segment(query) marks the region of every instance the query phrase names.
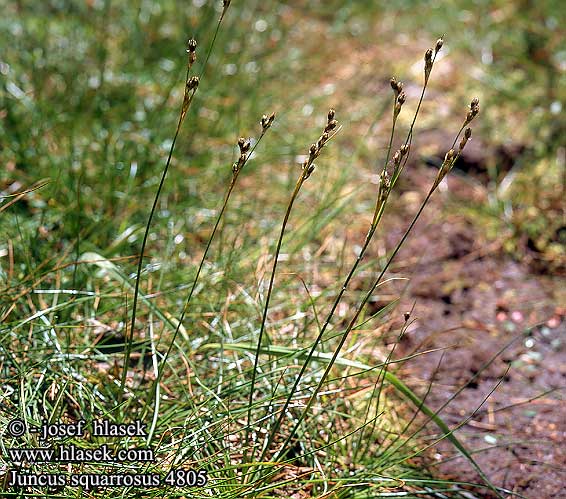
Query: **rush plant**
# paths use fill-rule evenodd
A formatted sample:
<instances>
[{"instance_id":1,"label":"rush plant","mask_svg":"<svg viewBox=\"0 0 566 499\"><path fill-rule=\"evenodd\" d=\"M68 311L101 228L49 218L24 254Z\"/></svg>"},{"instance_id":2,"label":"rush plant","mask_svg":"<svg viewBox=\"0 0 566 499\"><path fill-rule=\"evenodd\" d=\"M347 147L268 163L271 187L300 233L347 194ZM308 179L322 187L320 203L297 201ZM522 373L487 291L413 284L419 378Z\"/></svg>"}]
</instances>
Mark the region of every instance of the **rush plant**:
<instances>
[{"instance_id":1,"label":"rush plant","mask_svg":"<svg viewBox=\"0 0 566 499\"><path fill-rule=\"evenodd\" d=\"M471 490L510 493L495 487L441 416L399 378L394 367L408 359L396 359L393 346L382 361L347 348L352 332L371 320L382 321L398 313L395 299L368 318L364 315L372 295L397 278L390 269L421 215L471 138L471 123L479 113L479 100L473 99L428 192L392 250L379 262L370 254L401 176L408 173L416 125L443 39L425 52L422 89L407 130L401 130L400 119L409 99L397 77L390 80L390 130L384 154L371 165L359 164L357 155L347 167L372 170L380 180L373 191L369 227L353 262L328 292L316 299L309 291L310 284L299 277L309 299L286 287L281 268L292 271L296 255L289 249L291 237L313 246L313 239L296 221L321 216L309 194L319 186L317 176L338 167L330 151L339 140L348 106L324 113L317 139L301 157L281 209L276 195L285 189L275 179L284 166L271 160L280 147L279 111L244 119L260 125L255 139L240 131L229 142L235 152L234 160L210 167L225 181L198 186L199 193L207 189L221 191L207 227L186 248L191 257L178 264L172 257L174 244L180 244L188 233L160 249L165 254L145 265L159 237L151 231L160 216L173 228L178 222L170 212L179 198L165 199L173 172L177 182L190 170L182 163L193 154L194 137L210 110L201 101L198 113L192 112L212 75L206 71L209 62L219 69L216 44L233 9L242 8L223 1L216 15L200 70L200 42L191 37L186 46L186 69L170 139L155 184L151 198L145 199L131 184L123 188L128 202L144 209L144 223L135 226L123 218L120 236L102 250L95 243L96 226L81 230L81 220L76 220L76 241L63 240L57 261L34 261L39 239L27 245L31 231L16 213L11 219L20 236L20 246L11 239L6 251L25 273L12 264L1 284L0 317L0 422L2 435L0 469L2 497L184 497L257 498L280 497L357 498L402 495L406 497L471 497ZM154 451L154 459L144 463L12 463L6 457L6 448L42 446L34 429L44 421L52 422L85 420L88 425L99 418L121 423L138 420L148 424L143 440L126 439L109 444L113 449L144 445ZM82 474L100 478L112 474L151 474L159 477L160 487L107 489L103 487L13 488L5 479L16 465L31 473ZM421 436L428 422L440 432L434 442L447 438L477 471L484 483L472 484L438 479L413 464L414 456L425 456L430 445ZM238 195L257 199L266 192L274 207L275 236L267 229L264 244L246 225L262 217L259 209L248 210ZM349 316L337 318L337 312L357 276L369 267L371 276ZM33 187L1 196L0 217L8 216L18 202L48 184L35 178ZM25 421L26 431L19 438L4 431L15 416ZM224 102L246 98L229 85L213 99ZM199 470L208 483L195 488L185 481L189 470ZM86 447L107 443L93 435L90 441L70 437L63 442ZM180 268L174 275L182 283L167 287L167 275L160 265ZM254 266L265 271L254 290L247 275ZM261 155L269 156L269 183L262 183ZM77 209L89 204L80 195L85 178L76 179ZM408 311L396 335L400 339L414 320ZM228 47L237 46L247 32L230 32ZM185 205L188 221L195 224L197 208ZM312 140L295 130L297 144ZM104 217L100 225L115 223L116 214ZM101 53L101 75L105 75L106 54ZM325 200L338 214L344 206ZM134 257L126 250L135 244Z\"/></svg>"}]
</instances>

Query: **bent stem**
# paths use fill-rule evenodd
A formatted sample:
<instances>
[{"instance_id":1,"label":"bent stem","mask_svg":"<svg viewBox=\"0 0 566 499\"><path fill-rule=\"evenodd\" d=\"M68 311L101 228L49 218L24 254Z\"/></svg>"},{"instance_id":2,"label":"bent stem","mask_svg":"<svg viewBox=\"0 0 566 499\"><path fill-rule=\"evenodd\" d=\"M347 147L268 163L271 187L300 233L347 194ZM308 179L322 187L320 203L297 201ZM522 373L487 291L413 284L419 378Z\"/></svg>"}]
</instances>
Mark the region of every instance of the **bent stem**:
<instances>
[{"instance_id":1,"label":"bent stem","mask_svg":"<svg viewBox=\"0 0 566 499\"><path fill-rule=\"evenodd\" d=\"M482 399L477 408L471 414L452 429L449 428L438 415L438 411L434 412L423 404L420 410L431 419L440 422L439 426L443 432L441 436L421 449L415 451L411 454L404 456L402 460L399 460L388 463L390 467L420 454L433 447L446 438L453 442L458 442L457 449L467 458L486 485L489 488L496 494L498 498L503 499L497 487L491 483L489 479L473 458L470 452L463 446L459 442L454 435L454 432L467 424L497 389L504 380L511 366L507 366L506 370L486 396Z\"/></svg>"},{"instance_id":2,"label":"bent stem","mask_svg":"<svg viewBox=\"0 0 566 499\"><path fill-rule=\"evenodd\" d=\"M410 313L409 313L394 344L387 356L383 365L379 371L374 386L373 391L368 402L364 419L364 425L368 421L371 412L372 402L375 397L375 414L379 414L379 407L386 374L393 357L394 352L397 345L403 337L410 324L409 319ZM357 457L362 448L365 432L365 425L358 435L358 439L356 444L352 461L357 463ZM377 423L377 418L374 418L373 423L369 429L370 436L375 430ZM364 446L364 451L369 445L369 439ZM411 311L412 312L414 308L414 303Z\"/></svg>"},{"instance_id":3,"label":"bent stem","mask_svg":"<svg viewBox=\"0 0 566 499\"><path fill-rule=\"evenodd\" d=\"M506 344L481 366L475 374L465 383L460 386L434 413L437 416L451 403L455 400L466 387L471 383L478 379L485 370L506 350L519 338L515 338ZM429 416L408 436L406 440L398 445L394 445L399 441L399 436L383 449L381 456L384 458L395 455L408 442L424 429L428 423L433 419ZM428 395L432 384L431 382L422 400L424 406L424 400ZM404 429L403 433L407 431L410 426L409 422ZM437 371L443 359L441 358L437 367ZM415 418L414 416L410 421L411 425ZM452 433L458 428L454 428L451 433Z\"/></svg>"}]
</instances>

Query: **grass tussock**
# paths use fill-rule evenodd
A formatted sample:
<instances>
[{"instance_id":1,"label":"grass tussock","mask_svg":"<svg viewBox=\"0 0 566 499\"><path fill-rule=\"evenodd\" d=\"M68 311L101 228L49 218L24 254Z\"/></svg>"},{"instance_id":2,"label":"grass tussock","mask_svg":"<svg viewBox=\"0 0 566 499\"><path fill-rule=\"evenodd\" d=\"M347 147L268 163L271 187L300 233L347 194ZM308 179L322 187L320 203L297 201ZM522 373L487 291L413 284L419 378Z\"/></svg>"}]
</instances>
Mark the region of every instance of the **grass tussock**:
<instances>
[{"instance_id":1,"label":"grass tussock","mask_svg":"<svg viewBox=\"0 0 566 499\"><path fill-rule=\"evenodd\" d=\"M394 279L389 270L421 215L472 137L470 125L479 113L479 99L472 100L426 196L392 249L378 261L367 257L411 155L417 121L437 57L444 44L442 37L424 54L421 92L408 128L398 122L408 100L403 83L391 77L389 140L375 172L379 184L355 187L374 191L367 232L354 260L342 266L326 292L310 293L314 284L299 277L300 287L289 285L288 272L295 272L301 249L315 246L317 230L340 212L342 193L327 189L319 207L313 194L326 189L324 172L333 168L332 148L338 148L339 116L347 114L347 103L330 109L322 121L322 131L284 182L272 169L265 192L285 190L286 204L272 197L276 223L258 237L259 206L241 202L262 195L260 171L253 166L282 146L275 112L261 113L256 138L241 137L235 141L235 159L200 175L198 199L210 184L222 192L215 207L204 214L197 203L185 207L193 235L181 236L175 202L191 193L166 194L182 176L174 173L192 152L208 112L206 98L242 101L246 96L227 86L219 95L209 94L199 103L200 93L214 81L206 67L216 54L231 7L225 0L218 13L212 9L208 44L188 40L185 78L176 119L165 118L173 133L154 154L164 160L157 181L145 173L141 180L132 162L125 186L119 176L107 176L108 188L121 196L90 200L83 196L91 174L79 168L54 166L48 181L29 175L33 182L2 198L0 216L11 220L10 240L2 246L10 263L1 278L0 374L2 449L0 473L3 497L118 497L321 497L469 497L473 490L500 494L443 420L396 375L395 344L379 358L361 350L356 331L369 324L375 328L400 318L393 334L400 340L412 322L411 312L399 311L396 298L376 312L368 312L368 302ZM147 426L145 435L111 440L90 434L87 439L70 436L56 442L90 449L107 443L113 451L135 447L152 450L150 461L59 463L14 462L7 459L7 448L44 446L33 429L45 422L92 422L100 418L119 424L139 420ZM440 439L447 439L475 468L485 483L471 484L434 479L423 466L429 449ZM13 469L22 474L92 475L92 484L14 487L9 482ZM60 189L72 185L61 228L56 227L49 204L40 203L42 188ZM104 488L102 478L127 474L159 477L160 485L151 484ZM43 230L60 235L56 253L45 254L40 230L34 235L38 217ZM16 438L5 429L15 417L25 422L25 432ZM81 162L95 161L69 138L70 159L82 151ZM166 220L169 243L161 243L155 225ZM187 483L189 471L206 476L206 486ZM185 261L175 261L176 246L186 238ZM424 440L423 430L432 424L439 434L433 442ZM369 275L359 293L351 293L361 274ZM310 139L297 128L292 144L304 143ZM29 198L34 216L16 211ZM351 164L339 168L363 168L353 156ZM107 155L113 146L110 138L102 143ZM101 75L105 75L106 54L101 56ZM245 128L258 119L244 115ZM348 300L348 315L338 313ZM147 126L168 128L155 120ZM205 164L215 155L204 151ZM175 270L172 283L167 280L171 269ZM11 117L21 111L8 108Z\"/></svg>"}]
</instances>

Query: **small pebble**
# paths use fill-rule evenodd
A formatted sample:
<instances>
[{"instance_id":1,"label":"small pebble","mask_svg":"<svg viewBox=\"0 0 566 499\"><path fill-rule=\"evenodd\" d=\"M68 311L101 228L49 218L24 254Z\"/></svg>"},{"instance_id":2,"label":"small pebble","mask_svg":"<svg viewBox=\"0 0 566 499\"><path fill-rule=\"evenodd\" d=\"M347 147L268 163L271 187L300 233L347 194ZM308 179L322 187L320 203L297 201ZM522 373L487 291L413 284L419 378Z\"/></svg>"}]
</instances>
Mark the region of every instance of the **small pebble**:
<instances>
[{"instance_id":1,"label":"small pebble","mask_svg":"<svg viewBox=\"0 0 566 499\"><path fill-rule=\"evenodd\" d=\"M489 444L493 445L497 444L497 438L492 435L485 435L484 438L485 441Z\"/></svg>"},{"instance_id":2,"label":"small pebble","mask_svg":"<svg viewBox=\"0 0 566 499\"><path fill-rule=\"evenodd\" d=\"M547 322L547 326L550 328L555 328L559 326L560 325L560 321L559 317L555 316L552 316Z\"/></svg>"},{"instance_id":3,"label":"small pebble","mask_svg":"<svg viewBox=\"0 0 566 499\"><path fill-rule=\"evenodd\" d=\"M524 343L525 347L528 348L532 348L535 344L535 340L532 338L527 338Z\"/></svg>"},{"instance_id":4,"label":"small pebble","mask_svg":"<svg viewBox=\"0 0 566 499\"><path fill-rule=\"evenodd\" d=\"M501 311L497 313L496 316L497 321L502 322L506 320L507 319L507 315L505 312Z\"/></svg>"},{"instance_id":5,"label":"small pebble","mask_svg":"<svg viewBox=\"0 0 566 499\"><path fill-rule=\"evenodd\" d=\"M513 311L511 314L511 319L515 322L522 322L524 318L523 314L519 311Z\"/></svg>"}]
</instances>

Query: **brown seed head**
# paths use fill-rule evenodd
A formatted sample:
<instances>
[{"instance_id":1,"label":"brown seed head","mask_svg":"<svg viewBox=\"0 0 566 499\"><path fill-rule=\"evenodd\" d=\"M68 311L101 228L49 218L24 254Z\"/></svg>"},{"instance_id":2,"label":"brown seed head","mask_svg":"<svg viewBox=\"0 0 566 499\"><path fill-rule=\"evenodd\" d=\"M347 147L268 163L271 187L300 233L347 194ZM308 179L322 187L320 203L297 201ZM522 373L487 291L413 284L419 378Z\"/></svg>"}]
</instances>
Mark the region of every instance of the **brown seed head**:
<instances>
[{"instance_id":1,"label":"brown seed head","mask_svg":"<svg viewBox=\"0 0 566 499\"><path fill-rule=\"evenodd\" d=\"M312 164L308 166L308 170L307 168L305 175L304 173L304 178L305 180L308 179L315 169L317 167L313 164ZM302 168L305 169L306 167L306 166Z\"/></svg>"},{"instance_id":2,"label":"brown seed head","mask_svg":"<svg viewBox=\"0 0 566 499\"><path fill-rule=\"evenodd\" d=\"M189 78L189 79L186 86L188 91L196 90L198 88L199 82L200 81L198 76L193 76Z\"/></svg>"},{"instance_id":3,"label":"brown seed head","mask_svg":"<svg viewBox=\"0 0 566 499\"><path fill-rule=\"evenodd\" d=\"M402 146L401 146L400 150L403 157L404 156L409 152L409 146L410 145L406 144Z\"/></svg>"},{"instance_id":4,"label":"brown seed head","mask_svg":"<svg viewBox=\"0 0 566 499\"><path fill-rule=\"evenodd\" d=\"M327 123L323 132L316 143L311 145L309 148L309 157L302 163L302 168L305 172L303 178L305 181L315 169L313 162L319 155L323 147L330 138L330 132L338 127L338 122L334 119L335 115L335 109L330 109L327 116Z\"/></svg>"},{"instance_id":5,"label":"brown seed head","mask_svg":"<svg viewBox=\"0 0 566 499\"><path fill-rule=\"evenodd\" d=\"M338 123L337 120L333 119L334 120L329 121L326 126L325 129L326 132L329 132L333 130L337 127Z\"/></svg>"},{"instance_id":6,"label":"brown seed head","mask_svg":"<svg viewBox=\"0 0 566 499\"><path fill-rule=\"evenodd\" d=\"M273 112L272 112L269 117L268 120L268 125L271 126L274 121L276 114Z\"/></svg>"},{"instance_id":7,"label":"brown seed head","mask_svg":"<svg viewBox=\"0 0 566 499\"><path fill-rule=\"evenodd\" d=\"M187 52L195 52L197 45L197 43L195 39L192 38L188 40L187 45Z\"/></svg>"},{"instance_id":8,"label":"brown seed head","mask_svg":"<svg viewBox=\"0 0 566 499\"><path fill-rule=\"evenodd\" d=\"M318 153L320 149L324 146L327 141L329 137L329 136L328 132L325 131L320 137L317 142L316 144L317 152Z\"/></svg>"},{"instance_id":9,"label":"brown seed head","mask_svg":"<svg viewBox=\"0 0 566 499\"><path fill-rule=\"evenodd\" d=\"M432 69L433 62L432 61L433 54L433 50L429 48L425 53L425 67L424 71L425 75L425 79L429 79L428 78Z\"/></svg>"},{"instance_id":10,"label":"brown seed head","mask_svg":"<svg viewBox=\"0 0 566 499\"><path fill-rule=\"evenodd\" d=\"M442 37L437 40L435 48L435 52L438 53L442 47L443 45L443 39Z\"/></svg>"},{"instance_id":11,"label":"brown seed head","mask_svg":"<svg viewBox=\"0 0 566 499\"><path fill-rule=\"evenodd\" d=\"M408 311L404 313L404 319L406 323L409 320L410 316L410 311L409 313Z\"/></svg>"},{"instance_id":12,"label":"brown seed head","mask_svg":"<svg viewBox=\"0 0 566 499\"><path fill-rule=\"evenodd\" d=\"M378 201L380 203L385 201L388 196L391 186L391 182L388 174L385 168L384 170L383 168L380 178L379 182Z\"/></svg>"},{"instance_id":13,"label":"brown seed head","mask_svg":"<svg viewBox=\"0 0 566 499\"><path fill-rule=\"evenodd\" d=\"M391 77L390 82L391 88L395 91L397 91L397 82L395 77Z\"/></svg>"},{"instance_id":14,"label":"brown seed head","mask_svg":"<svg viewBox=\"0 0 566 499\"><path fill-rule=\"evenodd\" d=\"M401 151L399 150L397 150L394 155L393 158L394 165L397 166L400 164L402 157Z\"/></svg>"},{"instance_id":15,"label":"brown seed head","mask_svg":"<svg viewBox=\"0 0 566 499\"><path fill-rule=\"evenodd\" d=\"M310 177L310 176L315 169L316 167L311 161L313 160L305 160L302 165L302 168L304 172L304 178L305 180Z\"/></svg>"},{"instance_id":16,"label":"brown seed head","mask_svg":"<svg viewBox=\"0 0 566 499\"><path fill-rule=\"evenodd\" d=\"M472 131L471 128L467 127L462 138L459 145L459 150L462 151L470 138L471 138Z\"/></svg>"},{"instance_id":17,"label":"brown seed head","mask_svg":"<svg viewBox=\"0 0 566 499\"><path fill-rule=\"evenodd\" d=\"M401 92L403 88L403 84L401 81L397 81L395 77L392 77L390 80L390 84L395 93L396 98L400 92Z\"/></svg>"},{"instance_id":18,"label":"brown seed head","mask_svg":"<svg viewBox=\"0 0 566 499\"><path fill-rule=\"evenodd\" d=\"M269 128L270 128L275 118L275 113L270 113L272 114L268 116L264 114L261 119L261 123L262 129L264 132Z\"/></svg>"},{"instance_id":19,"label":"brown seed head","mask_svg":"<svg viewBox=\"0 0 566 499\"><path fill-rule=\"evenodd\" d=\"M251 146L251 141L243 138L239 138L238 143L238 145L240 149L241 154L245 155L249 150Z\"/></svg>"},{"instance_id":20,"label":"brown seed head","mask_svg":"<svg viewBox=\"0 0 566 499\"><path fill-rule=\"evenodd\" d=\"M451 163L455 156L455 152L454 149L450 149L446 154L445 156L444 163L445 164Z\"/></svg>"},{"instance_id":21,"label":"brown seed head","mask_svg":"<svg viewBox=\"0 0 566 499\"><path fill-rule=\"evenodd\" d=\"M474 98L471 102L470 104L470 108L467 114L466 120L466 124L470 123L477 115L479 112L480 108L479 104L479 100L478 98Z\"/></svg>"}]
</instances>

